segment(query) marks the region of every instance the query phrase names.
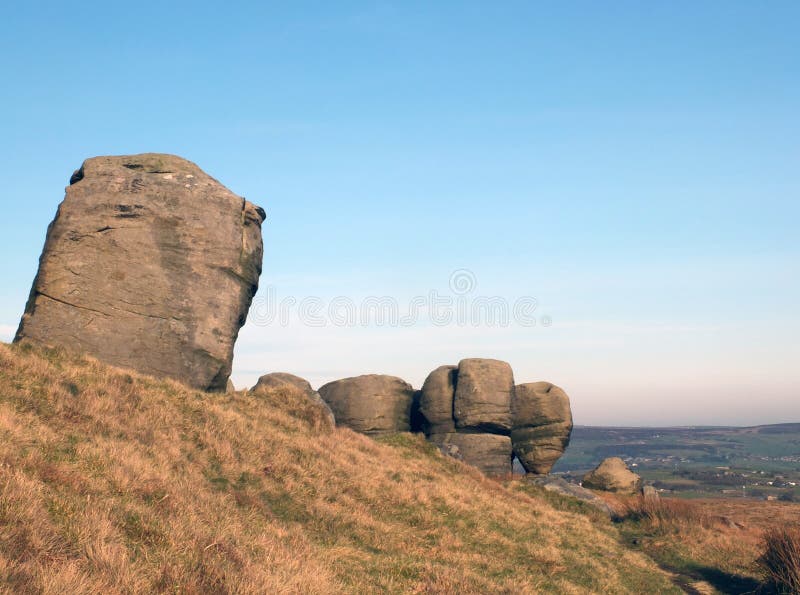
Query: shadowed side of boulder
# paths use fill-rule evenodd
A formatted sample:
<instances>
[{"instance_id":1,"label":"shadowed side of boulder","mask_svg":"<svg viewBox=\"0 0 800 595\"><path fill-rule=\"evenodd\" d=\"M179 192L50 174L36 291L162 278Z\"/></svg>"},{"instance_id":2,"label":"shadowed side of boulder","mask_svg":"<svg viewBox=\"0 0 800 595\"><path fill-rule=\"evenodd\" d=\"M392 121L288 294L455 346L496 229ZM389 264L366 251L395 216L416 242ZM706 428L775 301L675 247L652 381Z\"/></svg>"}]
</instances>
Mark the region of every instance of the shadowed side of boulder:
<instances>
[{"instance_id":1,"label":"shadowed side of boulder","mask_svg":"<svg viewBox=\"0 0 800 595\"><path fill-rule=\"evenodd\" d=\"M262 262L261 225L265 217L263 210L231 192L192 163L172 155L144 154L87 159L72 177L64 199L48 231L37 274L15 340L28 340L88 353L108 363L154 375L170 377L202 390L225 391L231 368L234 344L258 285Z\"/></svg>"},{"instance_id":2,"label":"shadowed side of boulder","mask_svg":"<svg viewBox=\"0 0 800 595\"><path fill-rule=\"evenodd\" d=\"M476 467L488 476L502 476L511 472L512 451L510 437L486 433L455 433L433 434L428 439L445 453L459 458L464 462Z\"/></svg>"},{"instance_id":3,"label":"shadowed side of boulder","mask_svg":"<svg viewBox=\"0 0 800 595\"><path fill-rule=\"evenodd\" d=\"M420 412L424 420L423 427L426 434L433 434L446 433L455 431L455 421L453 415L453 406L458 370L457 366L445 365L437 368L429 374L423 384L420 395Z\"/></svg>"}]
</instances>

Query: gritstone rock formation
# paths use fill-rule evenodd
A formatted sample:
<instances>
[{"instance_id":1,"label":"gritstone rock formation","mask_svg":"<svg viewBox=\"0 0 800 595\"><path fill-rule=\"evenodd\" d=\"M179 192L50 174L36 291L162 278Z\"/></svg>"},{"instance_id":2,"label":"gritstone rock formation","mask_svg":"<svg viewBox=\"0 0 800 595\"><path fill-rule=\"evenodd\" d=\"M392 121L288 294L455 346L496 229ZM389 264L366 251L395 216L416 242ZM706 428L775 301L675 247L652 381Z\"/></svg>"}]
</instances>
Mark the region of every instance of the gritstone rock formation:
<instances>
[{"instance_id":1,"label":"gritstone rock formation","mask_svg":"<svg viewBox=\"0 0 800 595\"><path fill-rule=\"evenodd\" d=\"M572 419L568 397L562 389L546 382L522 384L515 387L511 367L505 362L489 359L464 359L456 366L442 366L434 370L426 379L421 392L420 409L423 420L422 426L429 440L439 445L442 452L449 452L451 444L463 460L489 473L504 474L511 471L511 454L501 463L501 454L507 441L499 441L497 436L510 438L514 453L528 473L547 474L568 445L572 427ZM463 447L462 441L468 442L469 446Z\"/></svg>"},{"instance_id":2,"label":"gritstone rock formation","mask_svg":"<svg viewBox=\"0 0 800 595\"><path fill-rule=\"evenodd\" d=\"M641 484L641 478L636 474L630 471L622 459L615 457L609 457L602 461L599 466L585 475L582 482L583 487L591 489L627 494L635 494L638 490Z\"/></svg>"},{"instance_id":3,"label":"gritstone rock formation","mask_svg":"<svg viewBox=\"0 0 800 595\"><path fill-rule=\"evenodd\" d=\"M319 389L320 396L331 408L339 424L366 434L406 431L420 427L430 441L438 446L441 452L457 458L478 468L488 475L504 475L512 471L512 452L518 457L527 472L538 474L547 474L568 445L572 427L572 420L568 396L562 389L546 382L523 384L515 387L511 368L505 361L475 358L462 360L458 366L446 365L438 367L429 374L420 391L416 391L407 383L396 377L381 375L367 375L330 382ZM280 377L288 376L310 388L304 380L288 375L275 374L262 377L258 385L277 382Z\"/></svg>"},{"instance_id":4,"label":"gritstone rock formation","mask_svg":"<svg viewBox=\"0 0 800 595\"><path fill-rule=\"evenodd\" d=\"M318 389L319 394L332 410L338 424L366 434L409 431L411 427L411 411L415 393L411 385L399 378L393 376L372 374L338 380L326 384Z\"/></svg>"},{"instance_id":5,"label":"gritstone rock formation","mask_svg":"<svg viewBox=\"0 0 800 595\"><path fill-rule=\"evenodd\" d=\"M431 372L424 382L420 393L420 413L423 418L423 428L426 434L435 434L455 432L455 421L453 415L453 404L458 367L450 365L444 365Z\"/></svg>"},{"instance_id":6,"label":"gritstone rock formation","mask_svg":"<svg viewBox=\"0 0 800 595\"><path fill-rule=\"evenodd\" d=\"M476 358L463 360L459 363L454 400L453 411L457 428L475 430L492 433L507 434L511 431L511 400L514 389L513 373L508 363L497 360Z\"/></svg>"},{"instance_id":7,"label":"gritstone rock formation","mask_svg":"<svg viewBox=\"0 0 800 595\"><path fill-rule=\"evenodd\" d=\"M487 475L504 475L510 472L512 451L510 437L501 435L484 433L455 433L436 434L429 437L430 441L440 447L441 452L447 452L446 446L455 445L457 448L457 453L465 463L471 464Z\"/></svg>"},{"instance_id":8,"label":"gritstone rock formation","mask_svg":"<svg viewBox=\"0 0 800 595\"><path fill-rule=\"evenodd\" d=\"M420 398L420 412L423 419L422 426L429 440L438 446L443 453L450 454L480 469L488 475L502 475L511 472L511 442L508 436L511 428L511 398L514 388L512 371L508 363L487 359L464 359L456 366L449 365L441 366L430 373L423 385Z\"/></svg>"},{"instance_id":9,"label":"gritstone rock formation","mask_svg":"<svg viewBox=\"0 0 800 595\"><path fill-rule=\"evenodd\" d=\"M252 389L252 393L257 394L272 391L277 391L284 390L288 388L298 391L306 395L311 405L319 409L321 415L324 419L326 424L332 428L336 426L335 417L331 409L316 390L315 392L309 382L302 378L291 374L278 372L264 375L260 377L256 385Z\"/></svg>"},{"instance_id":10,"label":"gritstone rock formation","mask_svg":"<svg viewBox=\"0 0 800 595\"><path fill-rule=\"evenodd\" d=\"M86 352L108 363L159 376L172 377L200 390L225 391L230 373L234 344L258 285L262 259L261 225L265 211L236 195L188 161L172 155L144 154L87 159L72 177L64 199L48 232L38 271L15 340L26 339Z\"/></svg>"},{"instance_id":11,"label":"gritstone rock formation","mask_svg":"<svg viewBox=\"0 0 800 595\"><path fill-rule=\"evenodd\" d=\"M514 453L527 472L546 475L561 456L568 445L573 425L569 399L565 392L560 388L547 382L537 382L516 385L512 402L512 426L511 437Z\"/></svg>"}]
</instances>

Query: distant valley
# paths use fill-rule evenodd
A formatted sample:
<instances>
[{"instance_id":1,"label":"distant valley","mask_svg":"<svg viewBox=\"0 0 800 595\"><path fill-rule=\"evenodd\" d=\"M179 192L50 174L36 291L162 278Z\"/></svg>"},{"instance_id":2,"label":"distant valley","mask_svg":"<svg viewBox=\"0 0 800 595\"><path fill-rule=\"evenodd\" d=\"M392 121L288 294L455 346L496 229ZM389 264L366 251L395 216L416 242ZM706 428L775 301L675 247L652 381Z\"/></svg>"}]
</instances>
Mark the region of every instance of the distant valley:
<instances>
[{"instance_id":1,"label":"distant valley","mask_svg":"<svg viewBox=\"0 0 800 595\"><path fill-rule=\"evenodd\" d=\"M647 481L661 490L685 497L719 496L790 500L800 501L800 422L748 427L695 427L639 428L578 426L574 428L570 445L553 470L576 480L607 456L619 456Z\"/></svg>"}]
</instances>

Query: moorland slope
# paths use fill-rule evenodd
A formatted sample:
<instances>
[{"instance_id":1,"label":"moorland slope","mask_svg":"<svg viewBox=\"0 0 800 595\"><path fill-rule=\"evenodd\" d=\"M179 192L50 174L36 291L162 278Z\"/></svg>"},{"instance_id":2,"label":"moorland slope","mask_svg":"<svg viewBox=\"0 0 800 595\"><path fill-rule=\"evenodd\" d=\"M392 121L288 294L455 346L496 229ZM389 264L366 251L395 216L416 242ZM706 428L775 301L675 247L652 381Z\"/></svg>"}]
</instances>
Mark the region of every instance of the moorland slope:
<instances>
[{"instance_id":1,"label":"moorland slope","mask_svg":"<svg viewBox=\"0 0 800 595\"><path fill-rule=\"evenodd\" d=\"M147 592L302 593L377 592L460 593L602 592L607 593L673 592L671 578L643 554L624 548L613 525L593 523L586 515L553 508L545 498L486 478L476 470L442 455L419 435L399 434L373 439L346 429L326 430L303 395L290 392L213 394L101 364L93 358L25 344L0 345L0 589L7 592L84 593Z\"/></svg>"}]
</instances>

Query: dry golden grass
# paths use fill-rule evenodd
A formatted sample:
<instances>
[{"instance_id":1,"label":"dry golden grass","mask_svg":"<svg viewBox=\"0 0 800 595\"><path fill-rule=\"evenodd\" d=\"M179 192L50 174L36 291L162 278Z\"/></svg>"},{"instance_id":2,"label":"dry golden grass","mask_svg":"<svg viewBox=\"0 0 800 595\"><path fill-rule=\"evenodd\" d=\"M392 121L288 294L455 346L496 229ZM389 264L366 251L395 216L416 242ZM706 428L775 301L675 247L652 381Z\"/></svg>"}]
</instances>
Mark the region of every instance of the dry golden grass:
<instances>
[{"instance_id":1,"label":"dry golden grass","mask_svg":"<svg viewBox=\"0 0 800 595\"><path fill-rule=\"evenodd\" d=\"M640 495L635 497L622 498L606 497L606 501L610 504L619 520L627 520L643 522L653 529L690 528L709 528L717 521L705 509L692 501L673 498L646 498Z\"/></svg>"},{"instance_id":2,"label":"dry golden grass","mask_svg":"<svg viewBox=\"0 0 800 595\"><path fill-rule=\"evenodd\" d=\"M460 463L441 456L420 437L404 434L373 440L344 429L325 432L297 394L204 394L170 381L161 381L105 366L89 358L26 345L0 345L0 590L16 593L340 593L408 592L412 593L671 592L667 576L644 556L620 546L615 528L595 525L584 515L556 510L543 500L507 488Z\"/></svg>"},{"instance_id":3,"label":"dry golden grass","mask_svg":"<svg viewBox=\"0 0 800 595\"><path fill-rule=\"evenodd\" d=\"M768 502L740 499L711 499L683 500L667 498L656 500L646 500L640 497L624 497L603 495L622 521L622 532L629 540L634 539L642 548L665 568L697 578L706 578L690 584L695 591L704 593L747 592L764 588L763 583L772 578L764 565L764 554L770 543L769 536L775 534L775 529L800 524L800 505L794 503ZM776 539L773 544L781 545Z\"/></svg>"},{"instance_id":4,"label":"dry golden grass","mask_svg":"<svg viewBox=\"0 0 800 595\"><path fill-rule=\"evenodd\" d=\"M800 528L795 527L773 527L766 532L764 538L764 551L758 561L767 578L769 583L782 593L800 593Z\"/></svg>"}]
</instances>

